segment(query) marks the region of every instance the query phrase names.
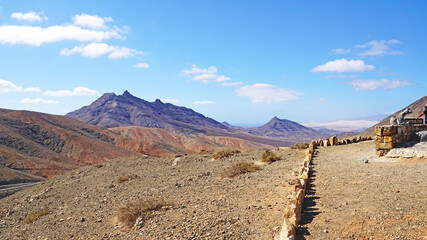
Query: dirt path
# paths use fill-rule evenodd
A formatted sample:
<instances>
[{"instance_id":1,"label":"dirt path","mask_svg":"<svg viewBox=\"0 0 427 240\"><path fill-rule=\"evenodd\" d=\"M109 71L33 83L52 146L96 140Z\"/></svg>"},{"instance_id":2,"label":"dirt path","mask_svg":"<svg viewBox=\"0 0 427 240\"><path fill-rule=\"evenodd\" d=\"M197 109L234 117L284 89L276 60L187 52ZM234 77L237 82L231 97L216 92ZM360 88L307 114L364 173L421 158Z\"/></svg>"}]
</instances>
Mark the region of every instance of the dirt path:
<instances>
[{"instance_id":1,"label":"dirt path","mask_svg":"<svg viewBox=\"0 0 427 240\"><path fill-rule=\"evenodd\" d=\"M171 165L173 158L139 158L105 162L100 165L87 167L48 180L40 185L26 189L0 200L0 239L272 239L279 234L287 198L293 191L293 186L287 183L296 178L291 173L297 169L304 156L304 150L283 149L278 152L283 160L264 166L258 171L241 175L232 179L221 179L219 176L224 169L239 161L254 162L260 159L262 151L250 151L220 160L212 160L211 154L189 156L183 159L175 166ZM116 225L114 220L119 208L139 198L161 197L173 206L167 210L155 211L140 229L128 229ZM42 215L33 222L25 224L25 220L35 212L48 208L47 215ZM118 184L116 179L134 173L138 178Z\"/></svg>"},{"instance_id":2,"label":"dirt path","mask_svg":"<svg viewBox=\"0 0 427 240\"><path fill-rule=\"evenodd\" d=\"M300 227L297 232L298 239L412 239L427 239L427 208L427 161L410 161L379 159L375 156L374 141L368 141L348 145L318 148L313 159L313 175L304 201L303 216ZM363 162L366 158L368 163Z\"/></svg>"}]
</instances>

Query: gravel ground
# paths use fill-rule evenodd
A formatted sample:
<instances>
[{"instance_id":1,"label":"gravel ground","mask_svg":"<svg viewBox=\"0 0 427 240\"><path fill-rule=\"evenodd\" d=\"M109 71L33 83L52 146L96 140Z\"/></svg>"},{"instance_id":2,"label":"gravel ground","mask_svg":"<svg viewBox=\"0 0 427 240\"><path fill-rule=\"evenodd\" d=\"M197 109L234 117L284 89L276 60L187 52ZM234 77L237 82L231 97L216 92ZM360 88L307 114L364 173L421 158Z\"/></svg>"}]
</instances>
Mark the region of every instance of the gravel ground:
<instances>
[{"instance_id":1,"label":"gravel ground","mask_svg":"<svg viewBox=\"0 0 427 240\"><path fill-rule=\"evenodd\" d=\"M317 149L313 162L313 173L304 203L303 218L297 233L298 239L313 239L317 240L330 239L427 239L427 216L426 212L427 200L427 186L426 182L427 170L427 159L408 160L400 159L376 158L373 140L348 145L329 147L321 147Z\"/></svg>"},{"instance_id":2,"label":"gravel ground","mask_svg":"<svg viewBox=\"0 0 427 240\"><path fill-rule=\"evenodd\" d=\"M238 176L232 179L223 179L219 177L222 171L233 163L240 161L254 162L259 161L262 151L258 150L244 152L228 158L219 160L212 160L212 154L185 156L176 166L172 166L173 158L143 158L121 159L102 163L101 165L82 168L51 179L38 186L22 190L0 200L0 239L274 239L279 233L288 196L293 192L292 179L296 179L291 173L297 170L305 152L301 150L282 149L278 152L283 160L267 165L263 165L261 170ZM170 206L154 212L141 228L129 229L117 223L116 215L120 207L138 199L146 199L154 197L163 198ZM35 212L43 209L47 211L32 223L25 224L25 220ZM134 173L137 178L118 184L116 179Z\"/></svg>"}]
</instances>

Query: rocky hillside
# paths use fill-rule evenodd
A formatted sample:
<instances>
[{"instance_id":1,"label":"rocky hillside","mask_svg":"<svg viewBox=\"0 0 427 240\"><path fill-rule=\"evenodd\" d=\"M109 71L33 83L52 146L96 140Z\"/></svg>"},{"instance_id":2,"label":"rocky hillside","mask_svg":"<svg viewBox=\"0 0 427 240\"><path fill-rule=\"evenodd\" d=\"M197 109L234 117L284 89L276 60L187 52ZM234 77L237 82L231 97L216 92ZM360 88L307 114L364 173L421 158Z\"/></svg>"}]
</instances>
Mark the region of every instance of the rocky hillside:
<instances>
[{"instance_id":1,"label":"rocky hillside","mask_svg":"<svg viewBox=\"0 0 427 240\"><path fill-rule=\"evenodd\" d=\"M280 119L274 116L269 122L259 127L249 128L248 133L259 136L263 136L273 138L304 141L302 140L310 140L318 138L328 137L328 134L322 133L292 121L284 119Z\"/></svg>"},{"instance_id":2,"label":"rocky hillside","mask_svg":"<svg viewBox=\"0 0 427 240\"><path fill-rule=\"evenodd\" d=\"M122 137L108 130L99 127L88 125L76 120L66 117L27 111L17 111L0 109L0 165L3 167L2 172L6 172L7 169L13 169L40 176L47 177L53 176L78 167L118 157L133 155L136 154L116 145ZM11 174L16 175L11 172L8 174L2 174L0 178L5 178Z\"/></svg>"},{"instance_id":3,"label":"rocky hillside","mask_svg":"<svg viewBox=\"0 0 427 240\"><path fill-rule=\"evenodd\" d=\"M234 137L226 136L189 135L187 136L173 133L157 128L147 128L135 126L125 127L111 128L109 129L127 138L135 140L133 144L128 141L123 143L126 148L133 151L143 153L154 156L167 156L179 153L182 154L193 154L215 149L223 149L227 148L244 150L257 149L272 148L272 146L265 144Z\"/></svg>"},{"instance_id":4,"label":"rocky hillside","mask_svg":"<svg viewBox=\"0 0 427 240\"><path fill-rule=\"evenodd\" d=\"M382 120L377 124L373 126L362 132L362 135L373 135L374 133L375 126L389 125L390 123L390 118L393 116L398 114L404 110L404 109L409 108L412 110L412 113L406 115L405 117L408 118L414 118L418 117L420 113L424 110L424 106L426 106L427 104L427 96L425 96L410 104L406 107L397 111L391 115Z\"/></svg>"},{"instance_id":5,"label":"rocky hillside","mask_svg":"<svg viewBox=\"0 0 427 240\"><path fill-rule=\"evenodd\" d=\"M223 129L227 129L227 127L220 123L188 108L176 106L169 103L164 103L159 100L153 102L149 102L131 95L127 90L121 95L117 95L113 93L106 93L90 105L67 114L66 116L79 120L88 124L110 128L114 127L137 126L152 128L159 128L171 132L183 134L200 133L206 132L206 128Z\"/></svg>"}]
</instances>

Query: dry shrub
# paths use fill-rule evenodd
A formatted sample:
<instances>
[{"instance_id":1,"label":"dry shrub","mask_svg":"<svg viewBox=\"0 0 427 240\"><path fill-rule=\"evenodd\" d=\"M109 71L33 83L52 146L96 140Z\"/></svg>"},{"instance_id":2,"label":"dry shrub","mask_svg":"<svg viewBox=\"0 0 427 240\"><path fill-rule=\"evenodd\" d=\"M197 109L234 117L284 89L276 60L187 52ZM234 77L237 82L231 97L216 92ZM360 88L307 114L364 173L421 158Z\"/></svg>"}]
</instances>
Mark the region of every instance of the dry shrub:
<instances>
[{"instance_id":1,"label":"dry shrub","mask_svg":"<svg viewBox=\"0 0 427 240\"><path fill-rule=\"evenodd\" d=\"M140 199L134 202L129 203L124 207L120 208L117 217L120 222L126 226L130 228L134 226L136 221L140 217L142 217L144 222L150 217L153 211L160 210L162 207L171 205L160 198L151 198L149 199Z\"/></svg>"},{"instance_id":2,"label":"dry shrub","mask_svg":"<svg viewBox=\"0 0 427 240\"><path fill-rule=\"evenodd\" d=\"M309 143L308 142L304 142L302 143L297 143L291 146L290 148L293 149L307 149L309 147Z\"/></svg>"},{"instance_id":3,"label":"dry shrub","mask_svg":"<svg viewBox=\"0 0 427 240\"><path fill-rule=\"evenodd\" d=\"M266 150L265 150L261 157L261 161L266 163L270 163L280 160L280 156L279 156L270 150L268 149Z\"/></svg>"},{"instance_id":4,"label":"dry shrub","mask_svg":"<svg viewBox=\"0 0 427 240\"><path fill-rule=\"evenodd\" d=\"M138 177L136 174L131 174L123 176L122 176L117 179L116 182L117 184L121 184L121 183L129 181Z\"/></svg>"},{"instance_id":5,"label":"dry shrub","mask_svg":"<svg viewBox=\"0 0 427 240\"><path fill-rule=\"evenodd\" d=\"M226 158L231 156L235 154L241 153L241 151L239 150L232 150L228 149L224 149L222 150L218 150L213 156L214 159L216 160Z\"/></svg>"},{"instance_id":6,"label":"dry shrub","mask_svg":"<svg viewBox=\"0 0 427 240\"><path fill-rule=\"evenodd\" d=\"M227 168L221 173L221 177L224 178L232 178L236 176L250 172L256 171L261 169L261 167L253 163L242 162L238 162Z\"/></svg>"},{"instance_id":7,"label":"dry shrub","mask_svg":"<svg viewBox=\"0 0 427 240\"><path fill-rule=\"evenodd\" d=\"M49 208L44 208L42 209L31 213L24 219L24 223L27 224L31 223L39 219L40 217L48 214L52 212L51 211Z\"/></svg>"}]
</instances>

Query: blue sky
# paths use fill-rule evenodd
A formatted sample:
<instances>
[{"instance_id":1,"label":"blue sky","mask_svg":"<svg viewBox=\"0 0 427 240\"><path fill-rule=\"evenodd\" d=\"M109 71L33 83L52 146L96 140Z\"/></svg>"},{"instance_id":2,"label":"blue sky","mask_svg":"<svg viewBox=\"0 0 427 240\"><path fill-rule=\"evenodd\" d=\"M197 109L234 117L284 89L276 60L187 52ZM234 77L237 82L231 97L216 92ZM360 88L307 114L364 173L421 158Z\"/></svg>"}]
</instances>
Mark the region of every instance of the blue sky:
<instances>
[{"instance_id":1,"label":"blue sky","mask_svg":"<svg viewBox=\"0 0 427 240\"><path fill-rule=\"evenodd\" d=\"M427 1L180 1L0 1L0 108L25 109L62 115L89 104L105 92L121 93L127 89L135 96L151 101L160 99L191 108L219 121L227 121L233 124L253 125L265 123L274 116L299 122L332 121L343 119L370 119L374 116L388 114L402 108L425 95L427 82L425 78L427 47Z\"/></svg>"}]
</instances>

